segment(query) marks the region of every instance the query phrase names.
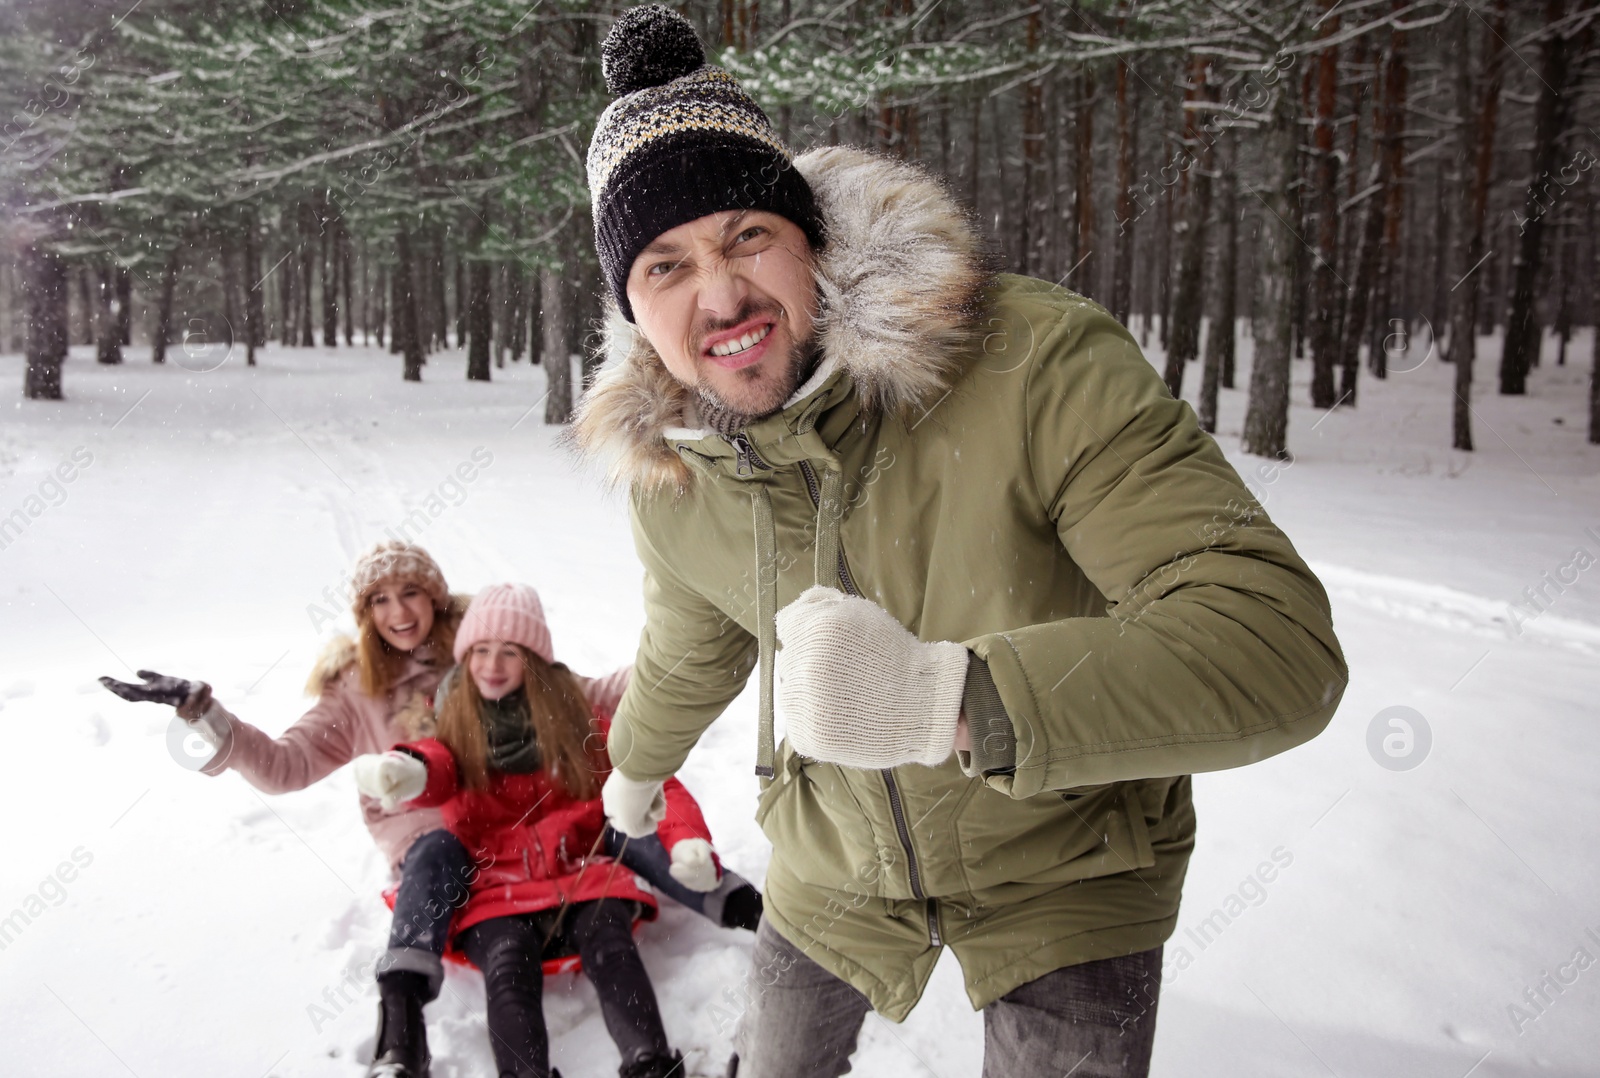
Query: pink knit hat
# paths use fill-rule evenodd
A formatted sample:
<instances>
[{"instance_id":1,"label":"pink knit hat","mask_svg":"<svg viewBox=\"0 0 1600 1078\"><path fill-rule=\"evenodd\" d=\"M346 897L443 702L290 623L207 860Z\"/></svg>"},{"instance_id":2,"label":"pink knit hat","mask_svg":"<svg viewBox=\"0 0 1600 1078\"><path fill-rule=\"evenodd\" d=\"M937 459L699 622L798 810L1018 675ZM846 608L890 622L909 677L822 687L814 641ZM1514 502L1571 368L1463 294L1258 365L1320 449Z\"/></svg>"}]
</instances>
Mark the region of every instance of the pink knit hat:
<instances>
[{"instance_id":1,"label":"pink knit hat","mask_svg":"<svg viewBox=\"0 0 1600 1078\"><path fill-rule=\"evenodd\" d=\"M548 663L555 662L550 633L541 602L535 589L529 585L497 584L480 591L470 603L455 636L454 657L457 663L463 662L468 652L475 644L485 642L508 642L525 647Z\"/></svg>"}]
</instances>

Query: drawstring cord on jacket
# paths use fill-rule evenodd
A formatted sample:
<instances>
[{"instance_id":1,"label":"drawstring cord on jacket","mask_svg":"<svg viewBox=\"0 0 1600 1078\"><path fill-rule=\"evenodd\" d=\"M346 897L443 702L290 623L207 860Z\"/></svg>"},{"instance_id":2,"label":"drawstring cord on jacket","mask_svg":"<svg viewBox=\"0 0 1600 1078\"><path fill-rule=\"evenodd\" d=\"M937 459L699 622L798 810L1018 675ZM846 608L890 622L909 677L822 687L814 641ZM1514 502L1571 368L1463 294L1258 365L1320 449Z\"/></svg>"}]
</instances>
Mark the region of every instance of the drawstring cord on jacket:
<instances>
[{"instance_id":1,"label":"drawstring cord on jacket","mask_svg":"<svg viewBox=\"0 0 1600 1078\"><path fill-rule=\"evenodd\" d=\"M756 775L769 780L774 776L775 741L774 724L774 655L776 647L775 613L777 586L776 541L771 497L765 483L758 483L752 494L757 562L756 613L759 662L758 737Z\"/></svg>"},{"instance_id":2,"label":"drawstring cord on jacket","mask_svg":"<svg viewBox=\"0 0 1600 1078\"><path fill-rule=\"evenodd\" d=\"M757 561L756 611L759 658L758 737L755 774L764 779L774 778L775 750L774 663L776 644L777 559L775 530L770 492L764 483L758 483L752 495ZM814 583L820 586L837 586L840 552L840 529L844 508L842 471L824 466L820 471L820 489L818 497Z\"/></svg>"}]
</instances>

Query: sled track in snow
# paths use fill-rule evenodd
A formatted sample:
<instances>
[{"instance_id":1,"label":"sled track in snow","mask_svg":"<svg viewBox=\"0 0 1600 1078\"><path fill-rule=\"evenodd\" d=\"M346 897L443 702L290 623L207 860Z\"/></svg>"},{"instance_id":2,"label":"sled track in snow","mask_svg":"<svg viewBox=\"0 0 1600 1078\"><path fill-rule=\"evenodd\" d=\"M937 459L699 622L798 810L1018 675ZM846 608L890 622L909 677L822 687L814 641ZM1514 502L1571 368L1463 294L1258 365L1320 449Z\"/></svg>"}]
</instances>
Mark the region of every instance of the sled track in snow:
<instances>
[{"instance_id":1,"label":"sled track in snow","mask_svg":"<svg viewBox=\"0 0 1600 1078\"><path fill-rule=\"evenodd\" d=\"M1600 625L1547 612L1536 614L1532 607L1493 600L1457 589L1325 563L1314 563L1311 567L1324 584L1335 607L1354 605L1401 620L1503 641L1522 641L1557 646L1589 654L1600 654Z\"/></svg>"}]
</instances>

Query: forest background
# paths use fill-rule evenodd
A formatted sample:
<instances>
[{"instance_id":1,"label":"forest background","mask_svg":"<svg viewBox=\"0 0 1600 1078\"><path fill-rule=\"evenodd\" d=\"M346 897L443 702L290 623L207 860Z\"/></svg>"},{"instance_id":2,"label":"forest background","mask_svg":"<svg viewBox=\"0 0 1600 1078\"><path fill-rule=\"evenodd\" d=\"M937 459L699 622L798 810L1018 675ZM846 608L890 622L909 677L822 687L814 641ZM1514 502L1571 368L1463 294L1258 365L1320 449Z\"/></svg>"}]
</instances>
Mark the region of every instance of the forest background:
<instances>
[{"instance_id":1,"label":"forest background","mask_svg":"<svg viewBox=\"0 0 1600 1078\"><path fill-rule=\"evenodd\" d=\"M1454 366L1452 445L1473 448L1472 381L1524 395L1549 334L1564 366L1574 326L1600 321L1600 243L1596 242L1595 6L1569 0L1084 0L1019 6L987 0L693 0L676 5L697 24L714 60L739 76L795 148L849 142L917 161L942 177L982 223L1002 268L1065 283L1160 342L1169 386L1197 376L1202 424L1215 430L1217 387L1232 387L1239 335L1255 337L1243 448L1268 457L1284 455L1292 361L1309 359L1312 406L1356 408L1362 375L1379 378L1419 341ZM26 351L25 397L59 398L68 346L93 342L98 362L151 361L271 363L270 349L383 342L406 380L421 380L430 353L466 346L468 379L490 379L496 365L578 355L550 366L544 420L565 423L597 360L591 349L602 302L583 167L587 136L606 101L597 46L621 5L605 0L12 0L0 13L0 351ZM1600 382L1590 377L1589 442L1600 443Z\"/></svg>"}]
</instances>

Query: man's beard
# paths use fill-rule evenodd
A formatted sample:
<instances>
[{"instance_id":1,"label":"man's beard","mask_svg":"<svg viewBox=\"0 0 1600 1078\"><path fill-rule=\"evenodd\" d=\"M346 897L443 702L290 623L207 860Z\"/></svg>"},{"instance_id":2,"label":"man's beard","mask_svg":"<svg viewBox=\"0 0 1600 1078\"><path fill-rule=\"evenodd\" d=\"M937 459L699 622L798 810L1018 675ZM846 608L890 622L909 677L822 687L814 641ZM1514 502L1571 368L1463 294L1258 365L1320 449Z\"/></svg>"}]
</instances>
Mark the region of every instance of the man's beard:
<instances>
[{"instance_id":1,"label":"man's beard","mask_svg":"<svg viewBox=\"0 0 1600 1078\"><path fill-rule=\"evenodd\" d=\"M729 436L757 421L779 412L798 388L815 372L821 361L821 355L815 323L806 339L795 344L786 358L784 367L776 379L767 381L765 391L757 397L731 401L711 388L703 381L695 387L698 407L705 425L725 436ZM734 372L735 377L750 383L761 382L765 373L758 370L764 363ZM729 324L736 325L752 316L742 311L740 317Z\"/></svg>"}]
</instances>

